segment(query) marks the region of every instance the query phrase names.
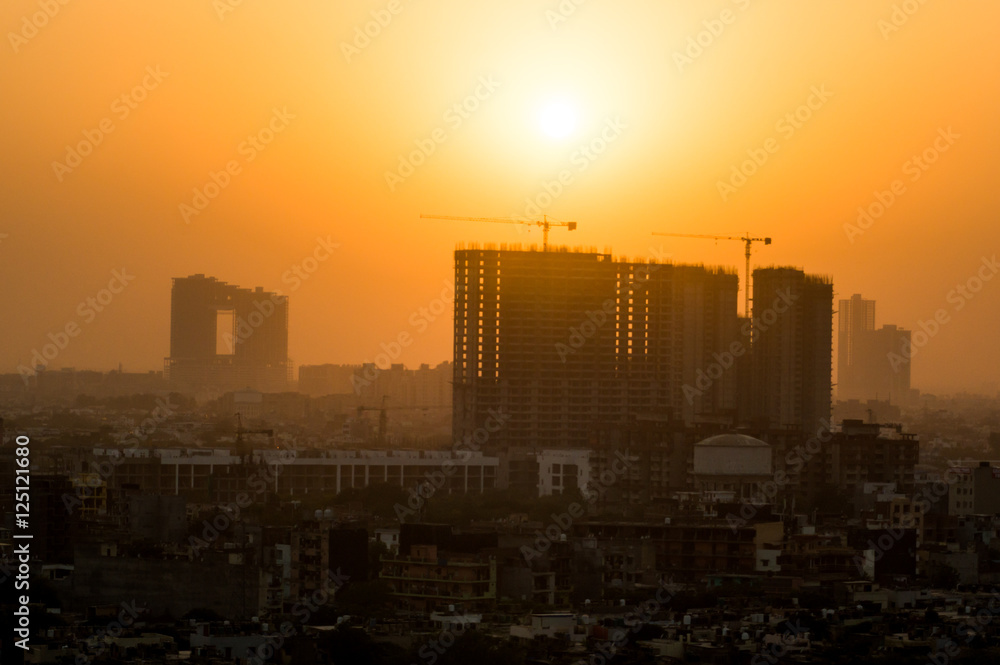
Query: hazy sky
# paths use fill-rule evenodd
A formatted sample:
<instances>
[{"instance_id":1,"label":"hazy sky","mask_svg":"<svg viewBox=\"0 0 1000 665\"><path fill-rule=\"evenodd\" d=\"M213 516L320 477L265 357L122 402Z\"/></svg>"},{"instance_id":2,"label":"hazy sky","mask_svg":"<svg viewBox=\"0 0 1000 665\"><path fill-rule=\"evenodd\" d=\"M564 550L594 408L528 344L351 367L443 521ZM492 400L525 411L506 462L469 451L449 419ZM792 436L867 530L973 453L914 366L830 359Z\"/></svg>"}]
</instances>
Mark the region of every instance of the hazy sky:
<instances>
[{"instance_id":1,"label":"hazy sky","mask_svg":"<svg viewBox=\"0 0 1000 665\"><path fill-rule=\"evenodd\" d=\"M755 251L755 263L789 265L832 276L837 299L858 292L877 301L877 321L918 329L921 321L942 320L913 358L913 385L925 390L980 389L1000 371L1000 281L989 263L1000 247L999 4L993 1L792 0L464 2L197 1L7 0L0 7L5 43L0 46L0 276L0 371L13 371L67 327L73 332L51 367L159 369L169 352L169 278L203 272L234 284L279 289L290 296L290 353L296 364L369 361L403 331L415 339L398 358L409 365L451 359L451 311L430 321L452 276L452 254L457 242L540 243L540 231L495 224L419 219L420 213L490 217L546 214L580 223L577 231L552 230L551 242L597 247L635 258L669 253L677 261L738 266L742 277L741 243L652 237L651 232L770 235L775 243ZM859 225L859 205L874 214Z\"/></svg>"}]
</instances>

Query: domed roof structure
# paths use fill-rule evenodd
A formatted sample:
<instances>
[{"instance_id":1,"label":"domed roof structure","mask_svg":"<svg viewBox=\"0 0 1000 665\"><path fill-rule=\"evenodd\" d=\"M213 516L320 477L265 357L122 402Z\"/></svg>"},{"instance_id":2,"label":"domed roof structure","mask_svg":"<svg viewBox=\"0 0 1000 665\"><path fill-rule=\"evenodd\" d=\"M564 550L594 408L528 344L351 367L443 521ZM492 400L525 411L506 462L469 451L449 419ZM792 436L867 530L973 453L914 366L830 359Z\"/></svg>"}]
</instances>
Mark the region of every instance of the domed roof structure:
<instances>
[{"instance_id":1,"label":"domed roof structure","mask_svg":"<svg viewBox=\"0 0 1000 665\"><path fill-rule=\"evenodd\" d=\"M704 477L749 478L753 477L768 478L772 473L772 461L774 450L769 444L757 438L734 432L708 437L693 446L693 475Z\"/></svg>"},{"instance_id":2,"label":"domed roof structure","mask_svg":"<svg viewBox=\"0 0 1000 665\"><path fill-rule=\"evenodd\" d=\"M742 434L736 433L726 433L707 438L695 444L698 447L741 447L745 448L754 447L771 447L768 443L759 439Z\"/></svg>"}]
</instances>

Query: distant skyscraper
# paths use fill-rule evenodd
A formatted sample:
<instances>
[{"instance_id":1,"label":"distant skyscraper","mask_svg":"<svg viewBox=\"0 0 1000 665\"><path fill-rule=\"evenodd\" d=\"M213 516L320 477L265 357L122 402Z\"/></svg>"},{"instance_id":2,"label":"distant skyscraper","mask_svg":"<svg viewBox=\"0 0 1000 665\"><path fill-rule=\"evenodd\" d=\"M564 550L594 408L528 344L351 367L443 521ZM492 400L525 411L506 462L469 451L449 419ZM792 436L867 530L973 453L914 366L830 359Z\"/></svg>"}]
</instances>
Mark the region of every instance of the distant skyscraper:
<instances>
[{"instance_id":1,"label":"distant skyscraper","mask_svg":"<svg viewBox=\"0 0 1000 665\"><path fill-rule=\"evenodd\" d=\"M839 300L838 353L838 369L837 390L838 398L843 400L860 398L863 384L862 373L863 364L859 355L865 334L875 330L875 301L863 299L860 294L855 294L849 299Z\"/></svg>"},{"instance_id":2,"label":"distant skyscraper","mask_svg":"<svg viewBox=\"0 0 1000 665\"><path fill-rule=\"evenodd\" d=\"M831 415L833 286L829 278L806 274L795 268L759 268L753 271L753 394L751 399L754 417L767 420L772 426L797 426L813 432Z\"/></svg>"},{"instance_id":3,"label":"distant skyscraper","mask_svg":"<svg viewBox=\"0 0 1000 665\"><path fill-rule=\"evenodd\" d=\"M859 399L876 399L893 402L898 404L907 401L909 397L911 376L910 363L902 354L903 350L910 348L911 332L893 325L885 325L865 336L870 340L866 345L866 353L862 360L868 370L862 375L866 377L864 384L867 391L860 394ZM890 353L895 358L905 358L902 362L890 360Z\"/></svg>"},{"instance_id":4,"label":"distant skyscraper","mask_svg":"<svg viewBox=\"0 0 1000 665\"><path fill-rule=\"evenodd\" d=\"M166 359L166 370L171 384L178 389L223 391L250 387L267 393L287 390L289 369L288 348L288 298L258 287L253 290L238 287L201 274L184 278L174 278L171 296L171 336L170 357Z\"/></svg>"},{"instance_id":5,"label":"distant skyscraper","mask_svg":"<svg viewBox=\"0 0 1000 665\"><path fill-rule=\"evenodd\" d=\"M455 437L470 438L491 449L521 446L533 448L588 445L595 422L618 422L636 415L657 414L692 420L702 414L734 413L736 373L725 367L716 375L713 365L738 337L736 274L694 266L614 261L610 255L587 252L469 249L456 251L456 280L453 401ZM503 425L489 427L502 413Z\"/></svg>"},{"instance_id":6,"label":"distant skyscraper","mask_svg":"<svg viewBox=\"0 0 1000 665\"><path fill-rule=\"evenodd\" d=\"M910 389L910 362L891 362L890 353L899 356L904 348L908 348L910 332L892 325L887 325L875 329L875 301L863 299L859 293L839 301L838 362L837 397L841 400L861 400L904 401L908 396Z\"/></svg>"}]
</instances>

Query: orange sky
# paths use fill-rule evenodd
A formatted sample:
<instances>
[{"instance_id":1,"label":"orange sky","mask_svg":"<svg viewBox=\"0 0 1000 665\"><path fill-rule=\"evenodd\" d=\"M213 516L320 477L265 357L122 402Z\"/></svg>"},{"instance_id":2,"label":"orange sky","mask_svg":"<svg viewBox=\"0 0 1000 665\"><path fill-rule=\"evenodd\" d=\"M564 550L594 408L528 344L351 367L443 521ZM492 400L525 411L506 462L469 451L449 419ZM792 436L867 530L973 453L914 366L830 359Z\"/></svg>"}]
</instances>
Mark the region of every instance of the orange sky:
<instances>
[{"instance_id":1,"label":"orange sky","mask_svg":"<svg viewBox=\"0 0 1000 665\"><path fill-rule=\"evenodd\" d=\"M452 275L451 253L458 242L540 242L540 232L493 224L421 220L420 213L498 217L525 214L528 200L542 198L539 212L580 223L577 231L553 230L552 239L640 258L655 248L681 261L743 266L741 244L651 237L650 232L770 235L775 243L756 252L760 264L790 264L833 277L837 298L857 292L877 300L877 321L914 328L943 308L949 319L914 357L913 384L924 390L982 389L1000 370L1000 279L988 281L970 298L954 294L1000 246L999 41L1000 5L992 1L844 0L835 3L746 0L695 2L367 2L216 0L183 3L50 0L7 0L0 8L0 78L3 157L0 164L1 371L12 371L68 325L79 327L51 367L160 369L169 349L169 278L202 272L235 284L280 289L291 296L290 353L297 364L368 361L403 330L416 338L399 359L409 365L451 359L450 315L418 328L410 315L432 304ZM561 140L543 132L538 115L556 100L576 113L577 125ZM291 272L327 237L339 246L298 286ZM897 181L895 199L867 229L844 229ZM99 311L87 304L122 268L134 278ZM214 174L225 185L197 215L183 212ZM420 145L434 148L411 173L398 164ZM729 181L733 169L755 156L746 181ZM921 167L911 160L925 151L937 160ZM82 144L87 156L67 156L67 147Z\"/></svg>"}]
</instances>

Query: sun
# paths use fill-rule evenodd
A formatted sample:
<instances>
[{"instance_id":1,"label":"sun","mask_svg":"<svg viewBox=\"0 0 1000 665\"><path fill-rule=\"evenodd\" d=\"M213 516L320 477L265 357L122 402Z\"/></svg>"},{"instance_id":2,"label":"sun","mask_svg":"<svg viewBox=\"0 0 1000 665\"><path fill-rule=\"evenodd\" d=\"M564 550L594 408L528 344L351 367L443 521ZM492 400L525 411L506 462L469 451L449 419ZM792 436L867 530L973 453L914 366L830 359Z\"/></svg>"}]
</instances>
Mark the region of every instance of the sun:
<instances>
[{"instance_id":1,"label":"sun","mask_svg":"<svg viewBox=\"0 0 1000 665\"><path fill-rule=\"evenodd\" d=\"M539 114L539 124L543 133L552 138L559 139L564 138L573 133L577 125L577 115L575 110L570 104L563 102L552 102L542 108Z\"/></svg>"}]
</instances>

